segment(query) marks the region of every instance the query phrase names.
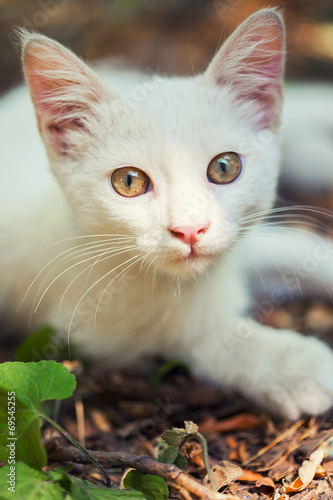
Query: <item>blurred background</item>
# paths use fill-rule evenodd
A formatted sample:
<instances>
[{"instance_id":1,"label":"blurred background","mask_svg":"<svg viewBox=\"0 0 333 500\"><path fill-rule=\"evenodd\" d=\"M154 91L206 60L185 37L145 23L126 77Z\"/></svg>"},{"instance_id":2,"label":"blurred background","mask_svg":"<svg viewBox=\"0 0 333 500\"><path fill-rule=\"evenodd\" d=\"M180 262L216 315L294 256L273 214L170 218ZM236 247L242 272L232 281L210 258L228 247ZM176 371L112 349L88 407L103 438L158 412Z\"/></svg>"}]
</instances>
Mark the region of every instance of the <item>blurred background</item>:
<instances>
[{"instance_id":1,"label":"blurred background","mask_svg":"<svg viewBox=\"0 0 333 500\"><path fill-rule=\"evenodd\" d=\"M260 0L39 0L0 0L0 94L22 79L18 50L13 33L14 28L20 26L39 31L60 41L87 60L109 56L124 57L134 66L163 73L188 74L201 71L205 68L217 47L236 26L249 15L260 8L267 6L281 6L287 22L288 50L287 76L291 79L306 79L326 81L333 81L333 0L291 0L287 2Z\"/></svg>"}]
</instances>

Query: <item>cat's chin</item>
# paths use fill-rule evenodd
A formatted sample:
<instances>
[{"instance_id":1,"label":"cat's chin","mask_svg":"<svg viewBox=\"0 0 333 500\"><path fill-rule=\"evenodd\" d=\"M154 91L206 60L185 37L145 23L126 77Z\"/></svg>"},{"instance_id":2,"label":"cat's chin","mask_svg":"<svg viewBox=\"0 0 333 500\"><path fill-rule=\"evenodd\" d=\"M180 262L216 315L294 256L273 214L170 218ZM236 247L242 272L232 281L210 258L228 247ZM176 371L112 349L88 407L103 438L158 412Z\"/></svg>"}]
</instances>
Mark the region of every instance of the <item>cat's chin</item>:
<instances>
[{"instance_id":1,"label":"cat's chin","mask_svg":"<svg viewBox=\"0 0 333 500\"><path fill-rule=\"evenodd\" d=\"M183 256L174 256L170 258L165 260L162 265L163 271L170 275L186 278L189 278L199 276L205 273L210 266L216 261L217 256L210 254L200 254L191 252L187 255Z\"/></svg>"}]
</instances>

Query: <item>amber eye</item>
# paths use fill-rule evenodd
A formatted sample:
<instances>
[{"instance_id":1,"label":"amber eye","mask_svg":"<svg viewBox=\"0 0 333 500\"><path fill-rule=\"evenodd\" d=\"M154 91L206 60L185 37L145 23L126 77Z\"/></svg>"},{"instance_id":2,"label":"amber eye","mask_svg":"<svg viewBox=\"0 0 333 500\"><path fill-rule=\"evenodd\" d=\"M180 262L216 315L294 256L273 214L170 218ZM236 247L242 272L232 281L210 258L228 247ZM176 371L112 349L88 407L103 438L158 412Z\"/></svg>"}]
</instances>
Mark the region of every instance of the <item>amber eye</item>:
<instances>
[{"instance_id":1,"label":"amber eye","mask_svg":"<svg viewBox=\"0 0 333 500\"><path fill-rule=\"evenodd\" d=\"M237 153L230 152L226 152L218 155L212 159L208 166L207 172L207 176L210 182L217 184L227 184L235 181L240 174L242 169L242 163L240 158Z\"/></svg>"},{"instance_id":2,"label":"amber eye","mask_svg":"<svg viewBox=\"0 0 333 500\"><path fill-rule=\"evenodd\" d=\"M148 176L141 170L137 168L133 167L124 167L116 170L112 173L111 180L112 185L115 191L121 195L125 197L135 197L146 193L148 189L150 184L150 180Z\"/></svg>"}]
</instances>

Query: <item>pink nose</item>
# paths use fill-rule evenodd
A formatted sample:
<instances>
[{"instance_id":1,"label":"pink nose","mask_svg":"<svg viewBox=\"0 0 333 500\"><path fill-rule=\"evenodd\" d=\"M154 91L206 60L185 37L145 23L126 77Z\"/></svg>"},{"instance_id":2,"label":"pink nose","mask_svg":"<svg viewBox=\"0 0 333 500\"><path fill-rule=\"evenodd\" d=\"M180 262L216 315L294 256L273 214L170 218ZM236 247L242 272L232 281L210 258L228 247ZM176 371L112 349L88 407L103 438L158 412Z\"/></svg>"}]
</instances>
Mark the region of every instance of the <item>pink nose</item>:
<instances>
[{"instance_id":1,"label":"pink nose","mask_svg":"<svg viewBox=\"0 0 333 500\"><path fill-rule=\"evenodd\" d=\"M169 231L172 236L181 240L185 243L189 245L193 245L197 243L200 239L203 233L204 233L208 230L209 224L202 224L190 227L183 226L179 226L171 228L169 228Z\"/></svg>"}]
</instances>

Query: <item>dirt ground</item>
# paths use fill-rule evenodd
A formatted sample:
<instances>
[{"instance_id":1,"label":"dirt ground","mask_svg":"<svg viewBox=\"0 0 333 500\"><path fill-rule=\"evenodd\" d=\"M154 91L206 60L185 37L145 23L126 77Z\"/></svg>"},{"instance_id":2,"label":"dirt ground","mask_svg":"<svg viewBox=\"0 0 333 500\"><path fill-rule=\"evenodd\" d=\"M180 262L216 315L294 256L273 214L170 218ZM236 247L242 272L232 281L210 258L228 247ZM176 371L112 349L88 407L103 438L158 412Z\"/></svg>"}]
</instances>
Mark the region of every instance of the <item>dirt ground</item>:
<instances>
[{"instance_id":1,"label":"dirt ground","mask_svg":"<svg viewBox=\"0 0 333 500\"><path fill-rule=\"evenodd\" d=\"M284 484L294 481L303 462L319 447L325 446L327 456L317 469L317 474L302 491L294 493L290 499L325 500L333 498L333 449L332 434L333 412L314 418L303 418L297 422L283 421L256 408L252 404L238 396L230 396L212 385L199 380L182 366L176 363L171 370L164 370L163 360L156 360L156 364L145 373L137 369L104 371L94 368L88 368L75 361L68 365L74 369L78 382L75 398L62 402L59 414L59 423L88 449L97 452L127 452L134 455L147 455L155 458L158 440L163 432L173 427L184 428L184 421L192 421L199 425L199 430L207 439L210 464L213 468L224 460L223 467L241 467L241 476L234 480L228 477L220 492L233 495L237 498L266 500L278 498L284 493ZM317 301L287 304L279 308L266 317L266 323L279 328L289 327L310 334L315 332L325 339L333 336L333 309L331 304ZM44 441L49 457L48 470L72 461L68 441L46 425L43 430ZM206 474L200 445L194 440L185 445L183 452L187 460L186 475L202 482ZM97 483L102 483L102 477L93 466L75 462L72 473ZM203 498L169 483L170 498L177 499ZM124 469L119 467L106 468L114 485L120 483ZM13 358L12 346L1 346L1 362Z\"/></svg>"}]
</instances>

